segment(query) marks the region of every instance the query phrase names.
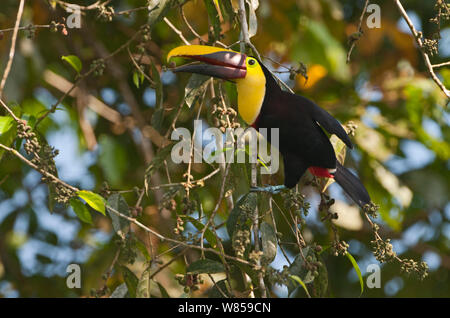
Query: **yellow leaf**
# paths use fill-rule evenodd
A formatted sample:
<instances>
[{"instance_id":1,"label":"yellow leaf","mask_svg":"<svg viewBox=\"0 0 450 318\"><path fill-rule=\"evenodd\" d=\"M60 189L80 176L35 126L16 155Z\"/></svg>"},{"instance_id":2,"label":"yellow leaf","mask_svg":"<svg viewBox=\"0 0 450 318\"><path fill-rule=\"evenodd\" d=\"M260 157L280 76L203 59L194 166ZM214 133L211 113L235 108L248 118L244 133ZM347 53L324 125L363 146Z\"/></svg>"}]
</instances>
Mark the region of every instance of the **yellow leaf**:
<instances>
[{"instance_id":1,"label":"yellow leaf","mask_svg":"<svg viewBox=\"0 0 450 318\"><path fill-rule=\"evenodd\" d=\"M317 64L315 64L308 68L307 74L308 76L308 80L307 80L302 76L297 76L297 83L301 89L310 89L320 80L327 75L328 71L326 68L321 65Z\"/></svg>"}]
</instances>

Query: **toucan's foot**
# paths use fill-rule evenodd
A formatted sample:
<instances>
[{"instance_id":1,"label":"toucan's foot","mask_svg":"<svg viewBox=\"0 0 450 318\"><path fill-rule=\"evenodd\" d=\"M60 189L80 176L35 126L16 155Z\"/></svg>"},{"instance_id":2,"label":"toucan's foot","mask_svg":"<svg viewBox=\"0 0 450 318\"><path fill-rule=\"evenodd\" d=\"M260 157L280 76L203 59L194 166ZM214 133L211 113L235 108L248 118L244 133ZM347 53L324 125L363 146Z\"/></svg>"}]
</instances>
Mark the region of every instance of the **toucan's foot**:
<instances>
[{"instance_id":1,"label":"toucan's foot","mask_svg":"<svg viewBox=\"0 0 450 318\"><path fill-rule=\"evenodd\" d=\"M255 187L251 187L250 189L250 192L267 192L273 194L277 194L281 192L282 190L286 189L286 186L284 185L278 185L276 186Z\"/></svg>"}]
</instances>

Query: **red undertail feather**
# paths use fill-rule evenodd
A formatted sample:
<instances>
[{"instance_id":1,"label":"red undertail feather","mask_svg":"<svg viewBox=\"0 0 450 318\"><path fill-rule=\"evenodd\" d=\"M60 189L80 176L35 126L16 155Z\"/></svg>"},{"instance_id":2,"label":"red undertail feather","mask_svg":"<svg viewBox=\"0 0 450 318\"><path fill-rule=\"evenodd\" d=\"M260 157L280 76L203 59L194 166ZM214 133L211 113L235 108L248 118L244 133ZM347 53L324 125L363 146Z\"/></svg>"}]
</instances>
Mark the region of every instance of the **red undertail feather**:
<instances>
[{"instance_id":1,"label":"red undertail feather","mask_svg":"<svg viewBox=\"0 0 450 318\"><path fill-rule=\"evenodd\" d=\"M334 175L330 173L329 169L325 168L317 167L312 166L307 169L311 172L310 173L318 177L321 177L334 178Z\"/></svg>"}]
</instances>

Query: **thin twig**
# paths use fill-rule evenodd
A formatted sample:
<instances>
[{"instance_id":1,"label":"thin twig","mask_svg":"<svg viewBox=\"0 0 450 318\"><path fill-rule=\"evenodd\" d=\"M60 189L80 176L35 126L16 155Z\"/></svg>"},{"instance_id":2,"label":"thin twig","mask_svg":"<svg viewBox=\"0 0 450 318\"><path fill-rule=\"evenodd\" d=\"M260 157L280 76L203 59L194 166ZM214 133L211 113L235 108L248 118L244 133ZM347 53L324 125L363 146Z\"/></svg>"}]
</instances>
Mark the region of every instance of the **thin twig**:
<instances>
[{"instance_id":1,"label":"thin twig","mask_svg":"<svg viewBox=\"0 0 450 318\"><path fill-rule=\"evenodd\" d=\"M199 246L176 240L162 235L148 227L143 224L136 219L123 214L112 207L106 203L106 208L111 212L126 220L160 239L160 240L176 244L183 246L187 248L200 250L204 252L210 252L222 257L239 262L246 265L253 266L250 262L240 258L224 254L212 248L203 248ZM0 143L0 148L1 148L11 153L20 159L24 162L29 166L44 175L61 184L75 192L79 192L79 189L68 184L58 178L52 174L48 172L41 169L33 163L23 156L16 150L12 148L6 146Z\"/></svg>"},{"instance_id":2,"label":"thin twig","mask_svg":"<svg viewBox=\"0 0 450 318\"><path fill-rule=\"evenodd\" d=\"M227 127L232 127L230 117L227 111L228 109L223 96L221 83L219 87L218 93L220 98L221 104L224 110L225 114L225 118L227 123ZM219 166L223 175L228 174L228 172L226 172L225 161L225 153L221 151L220 157L221 155L221 161L219 164ZM232 210L234 206L233 195L231 194L226 197L226 199L229 210ZM214 83L215 82L211 81L210 87L212 100L213 98L214 100L216 96L214 87ZM230 136L232 137L233 146L234 148L235 140L234 135Z\"/></svg>"},{"instance_id":3,"label":"thin twig","mask_svg":"<svg viewBox=\"0 0 450 318\"><path fill-rule=\"evenodd\" d=\"M106 276L104 280L104 284L100 291L104 291L107 290L107 283L110 278L111 278L115 264L116 264L119 258L120 253L121 249L119 247L116 252L114 256L113 260L106 273L105 274Z\"/></svg>"},{"instance_id":4,"label":"thin twig","mask_svg":"<svg viewBox=\"0 0 450 318\"><path fill-rule=\"evenodd\" d=\"M275 217L273 211L273 207L272 202L274 202L273 198L271 196L269 199L269 208L275 233L277 234L278 232ZM289 265L291 265L291 262L288 257L287 254L282 246L280 239L278 235L276 235L276 237L278 245L279 246L281 251Z\"/></svg>"},{"instance_id":5,"label":"thin twig","mask_svg":"<svg viewBox=\"0 0 450 318\"><path fill-rule=\"evenodd\" d=\"M213 222L215 216L218 211L222 201L225 191L226 180L229 172L230 164L228 164L225 170L222 178L222 182L218 199L215 207L201 233L201 239L200 243L203 247L204 235L206 231Z\"/></svg>"},{"instance_id":6,"label":"thin twig","mask_svg":"<svg viewBox=\"0 0 450 318\"><path fill-rule=\"evenodd\" d=\"M245 45L251 48L253 52L256 56L259 61L262 61L261 55L256 48L251 42L248 33L248 25L246 17L245 0L239 0L239 8L238 12L239 18L241 25L241 35L242 39L240 42L240 49L241 53L245 53ZM269 71L271 74L278 82L280 84L288 90L289 92L294 93L292 89L285 83L273 72L270 69Z\"/></svg>"},{"instance_id":7,"label":"thin twig","mask_svg":"<svg viewBox=\"0 0 450 318\"><path fill-rule=\"evenodd\" d=\"M103 2L99 0L92 4L87 6L83 6L77 5L80 10L84 11L95 10L100 7L103 6L105 6L111 2L113 0L107 0L102 3ZM56 3L60 5L60 6L65 9L70 8L75 4L64 2L66 1L59 0L55 0Z\"/></svg>"},{"instance_id":8,"label":"thin twig","mask_svg":"<svg viewBox=\"0 0 450 318\"><path fill-rule=\"evenodd\" d=\"M139 7L126 10L121 11L114 13L117 15L127 15L133 12L135 12L143 10L148 10L148 6L142 6L144 7Z\"/></svg>"},{"instance_id":9,"label":"thin twig","mask_svg":"<svg viewBox=\"0 0 450 318\"><path fill-rule=\"evenodd\" d=\"M438 68L446 66L450 66L450 61L442 63L439 64L435 64L431 66L434 68Z\"/></svg>"},{"instance_id":10,"label":"thin twig","mask_svg":"<svg viewBox=\"0 0 450 318\"><path fill-rule=\"evenodd\" d=\"M367 10L368 4L369 4L369 0L366 0L365 3L364 7L360 16L358 28L358 33L359 31L358 37L352 40L351 46L347 54L347 57L346 62L348 63L350 62L350 58L353 50L360 37L363 33L362 25L364 16Z\"/></svg>"},{"instance_id":11,"label":"thin twig","mask_svg":"<svg viewBox=\"0 0 450 318\"><path fill-rule=\"evenodd\" d=\"M238 12L241 25L241 37L242 41L240 45L240 49L241 53L245 53L246 46L250 47L257 56L257 58L261 61L260 55L256 49L250 41L248 30L247 18L246 15L245 0L239 0L239 8ZM259 213L257 205L253 214L253 226L254 246L255 252L259 252ZM259 287L261 294L261 298L267 298L267 292L262 271L258 271L258 279ZM257 186L257 169L256 164L252 164L251 169L251 186ZM259 257L257 260L257 267L262 266Z\"/></svg>"},{"instance_id":12,"label":"thin twig","mask_svg":"<svg viewBox=\"0 0 450 318\"><path fill-rule=\"evenodd\" d=\"M163 18L164 22L175 32L186 45L190 45L190 42L187 40L186 39L181 31L176 28L166 17Z\"/></svg>"},{"instance_id":13,"label":"thin twig","mask_svg":"<svg viewBox=\"0 0 450 318\"><path fill-rule=\"evenodd\" d=\"M131 52L128 46L127 49L127 51L131 60L136 68L139 72L140 73L149 81L151 85L155 85L155 83L152 78L145 73L145 72L138 64L131 53Z\"/></svg>"},{"instance_id":14,"label":"thin twig","mask_svg":"<svg viewBox=\"0 0 450 318\"><path fill-rule=\"evenodd\" d=\"M229 297L218 285L214 279L214 277L210 274L208 274L209 277L213 284L220 293L224 298L229 298Z\"/></svg>"},{"instance_id":15,"label":"thin twig","mask_svg":"<svg viewBox=\"0 0 450 318\"><path fill-rule=\"evenodd\" d=\"M188 163L188 166L186 174L186 179L187 179L185 187L187 197L189 198L190 189L192 186L191 177L191 173L192 163L194 160L194 156L195 156L194 152L196 148L194 145L197 131L197 129L194 129L191 140L191 145L192 145L190 153L190 159ZM202 99L202 103L200 103L196 118L197 122L199 120L201 111L203 107L203 98ZM203 97L204 97L205 93L204 92ZM202 133L204 132L199 132Z\"/></svg>"},{"instance_id":16,"label":"thin twig","mask_svg":"<svg viewBox=\"0 0 450 318\"><path fill-rule=\"evenodd\" d=\"M184 254L188 251L187 247L180 252L176 254L173 258L158 268L155 272L151 274L149 278L151 279L157 275L159 273L166 268L176 260L180 257L186 255Z\"/></svg>"},{"instance_id":17,"label":"thin twig","mask_svg":"<svg viewBox=\"0 0 450 318\"><path fill-rule=\"evenodd\" d=\"M57 108L62 102L79 84L83 79L87 77L97 69L93 67L88 71L78 76L77 79L69 90L68 90L52 105L48 111L38 118L33 128L36 129L39 124L51 113L55 112ZM142 33L141 29L135 33L132 37L113 52L103 57L102 60L104 62L113 57L120 52L126 48Z\"/></svg>"},{"instance_id":18,"label":"thin twig","mask_svg":"<svg viewBox=\"0 0 450 318\"><path fill-rule=\"evenodd\" d=\"M22 15L25 2L25 0L21 0L19 6L16 21L12 38L8 61L1 81L0 84L0 98L2 97L5 84L11 69L15 53L16 41Z\"/></svg>"},{"instance_id":19,"label":"thin twig","mask_svg":"<svg viewBox=\"0 0 450 318\"><path fill-rule=\"evenodd\" d=\"M21 121L13 112L0 97L0 103L5 109L13 118L15 121L19 123Z\"/></svg>"},{"instance_id":20,"label":"thin twig","mask_svg":"<svg viewBox=\"0 0 450 318\"><path fill-rule=\"evenodd\" d=\"M445 87L445 86L437 76L434 71L429 56L426 52L423 43L421 33L418 32L415 27L405 10L400 1L401 0L393 0L398 8L401 15L408 25L422 55L429 74L434 81L449 99L450 97L450 90Z\"/></svg>"},{"instance_id":21,"label":"thin twig","mask_svg":"<svg viewBox=\"0 0 450 318\"><path fill-rule=\"evenodd\" d=\"M191 181L191 185L195 185L204 183L207 179L209 179L218 173L220 170L218 167L217 169L213 171L209 174L199 179ZM171 183L158 185L156 186L148 187L149 190L153 190L161 188L179 186L185 186L186 184L186 182L179 182L175 183Z\"/></svg>"},{"instance_id":22,"label":"thin twig","mask_svg":"<svg viewBox=\"0 0 450 318\"><path fill-rule=\"evenodd\" d=\"M6 146L0 143L0 147L16 156L17 157L28 165L32 168L39 172L47 177L51 178L54 181L63 185L76 193L80 190L68 184L58 178L52 174L44 170L43 170L26 158L15 149Z\"/></svg>"},{"instance_id":23,"label":"thin twig","mask_svg":"<svg viewBox=\"0 0 450 318\"><path fill-rule=\"evenodd\" d=\"M220 252L212 248L203 248L200 246L194 245L167 237L164 236L155 231L133 218L123 214L111 207L111 206L107 205L108 210L112 212L120 217L125 219L139 227L155 236L164 242L164 241L180 245L191 249L195 249L200 250L206 252L210 252L215 254L219 256L223 256L228 259L232 260L248 265L252 265L251 263L243 259L236 257L228 255L224 255Z\"/></svg>"},{"instance_id":24,"label":"thin twig","mask_svg":"<svg viewBox=\"0 0 450 318\"><path fill-rule=\"evenodd\" d=\"M245 48L246 46L250 47L257 56L257 57L261 62L261 57L259 53L253 44L251 43L250 38L248 32L248 26L246 14L245 4L245 0L239 0L239 7L238 12L239 18L241 25L241 38L240 49L241 53L245 53Z\"/></svg>"},{"instance_id":25,"label":"thin twig","mask_svg":"<svg viewBox=\"0 0 450 318\"><path fill-rule=\"evenodd\" d=\"M19 27L18 30L29 30L31 28L35 29L42 28L49 28L52 26L50 25L35 25L31 24L33 25L23 26ZM3 32L8 32L13 31L16 29L14 28L8 28L4 29L0 29L0 33Z\"/></svg>"},{"instance_id":26,"label":"thin twig","mask_svg":"<svg viewBox=\"0 0 450 318\"><path fill-rule=\"evenodd\" d=\"M182 18L184 22L187 26L188 28L195 37L199 39L200 43L200 44L204 44L205 42L200 35L200 34L197 33L188 21L184 13L183 7L180 7L180 13Z\"/></svg>"},{"instance_id":27,"label":"thin twig","mask_svg":"<svg viewBox=\"0 0 450 318\"><path fill-rule=\"evenodd\" d=\"M90 71L84 74L79 76L78 78L71 87L71 88L64 93L45 113L38 118L34 126L35 130L39 124L50 114L55 112L57 108L67 96L69 96L73 91L79 84L83 78L87 76L94 71L93 70L92 68Z\"/></svg>"}]
</instances>

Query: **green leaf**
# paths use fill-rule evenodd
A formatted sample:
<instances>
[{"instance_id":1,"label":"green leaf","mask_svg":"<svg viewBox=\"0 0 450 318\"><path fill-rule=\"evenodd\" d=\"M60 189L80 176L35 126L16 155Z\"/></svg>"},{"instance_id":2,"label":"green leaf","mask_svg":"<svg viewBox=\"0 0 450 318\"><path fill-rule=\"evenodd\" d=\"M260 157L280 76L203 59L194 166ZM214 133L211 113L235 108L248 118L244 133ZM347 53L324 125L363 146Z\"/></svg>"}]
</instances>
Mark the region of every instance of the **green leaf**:
<instances>
[{"instance_id":1,"label":"green leaf","mask_svg":"<svg viewBox=\"0 0 450 318\"><path fill-rule=\"evenodd\" d=\"M213 27L214 35L214 39L209 39L212 40L219 40L220 38L221 28L221 24L218 11L216 5L213 0L204 0L205 5L207 10L209 21L209 22Z\"/></svg>"},{"instance_id":2,"label":"green leaf","mask_svg":"<svg viewBox=\"0 0 450 318\"><path fill-rule=\"evenodd\" d=\"M168 12L174 5L178 4L178 1L174 0L149 0L148 3L149 14L148 17L148 24L151 26L160 21L166 16Z\"/></svg>"},{"instance_id":3,"label":"green leaf","mask_svg":"<svg viewBox=\"0 0 450 318\"><path fill-rule=\"evenodd\" d=\"M309 54L313 54L307 58L303 58L308 54L301 46L298 49L303 51L300 56L295 56L295 59L305 61L323 64L327 69L331 71L332 75L337 79L344 82L349 80L351 76L349 65L345 62L347 53L341 43L337 40L326 26L326 25L318 21L311 19L306 25L305 39L310 47Z\"/></svg>"},{"instance_id":4,"label":"green leaf","mask_svg":"<svg viewBox=\"0 0 450 318\"><path fill-rule=\"evenodd\" d=\"M98 141L100 146L99 163L101 169L107 181L110 186L115 188L121 186L123 181L124 176L128 169L129 161L128 154L124 145L117 140L119 139L102 133L99 137Z\"/></svg>"},{"instance_id":5,"label":"green leaf","mask_svg":"<svg viewBox=\"0 0 450 318\"><path fill-rule=\"evenodd\" d=\"M48 206L50 213L53 213L54 207L57 202L56 199L58 196L56 184L50 183L48 185ZM48 143L45 136L36 131L36 134L41 145L41 150L39 153L39 157L45 157L46 155L45 150L44 152L45 147L51 147ZM54 162L55 161L51 161L49 162L48 163L49 167L48 168L57 178L58 176L58 171Z\"/></svg>"},{"instance_id":6,"label":"green leaf","mask_svg":"<svg viewBox=\"0 0 450 318\"><path fill-rule=\"evenodd\" d=\"M156 109L152 116L151 120L151 124L157 131L161 132L163 120L164 120L164 110L163 108L159 108L157 109Z\"/></svg>"},{"instance_id":7,"label":"green leaf","mask_svg":"<svg viewBox=\"0 0 450 318\"><path fill-rule=\"evenodd\" d=\"M37 253L36 258L40 263L45 264L50 264L54 261L51 258L45 255L39 254L38 255Z\"/></svg>"},{"instance_id":8,"label":"green leaf","mask_svg":"<svg viewBox=\"0 0 450 318\"><path fill-rule=\"evenodd\" d=\"M211 274L225 272L225 268L223 264L209 259L201 259L190 264L187 269L187 273L192 274L196 274L207 273Z\"/></svg>"},{"instance_id":9,"label":"green leaf","mask_svg":"<svg viewBox=\"0 0 450 318\"><path fill-rule=\"evenodd\" d=\"M114 231L122 238L124 238L129 229L129 222L112 211L111 208L118 212L127 216L130 216L129 206L123 197L118 193L114 193L108 197L106 210L111 218Z\"/></svg>"},{"instance_id":10,"label":"green leaf","mask_svg":"<svg viewBox=\"0 0 450 318\"><path fill-rule=\"evenodd\" d=\"M125 266L121 266L121 271L125 282L128 289L128 292L131 298L135 298L136 296L136 291L139 280L135 274L129 269Z\"/></svg>"},{"instance_id":11,"label":"green leaf","mask_svg":"<svg viewBox=\"0 0 450 318\"><path fill-rule=\"evenodd\" d=\"M105 215L105 199L101 196L97 194L90 191L84 190L82 190L77 193L77 196L83 199L90 207L99 212Z\"/></svg>"},{"instance_id":12,"label":"green leaf","mask_svg":"<svg viewBox=\"0 0 450 318\"><path fill-rule=\"evenodd\" d=\"M227 231L232 242L232 247L236 254L245 257L248 253L251 247L250 239L246 240L248 242L243 242L242 237L238 237L245 234L250 238L250 232L252 221L252 217L257 205L258 201L258 196L255 192L251 192L244 195L239 199L230 213L226 223Z\"/></svg>"},{"instance_id":13,"label":"green leaf","mask_svg":"<svg viewBox=\"0 0 450 318\"><path fill-rule=\"evenodd\" d=\"M4 145L9 147L14 140L16 136L16 127L15 122L12 117L6 116L0 116L0 142ZM0 161L5 151L6 150L1 149L0 150Z\"/></svg>"},{"instance_id":14,"label":"green leaf","mask_svg":"<svg viewBox=\"0 0 450 318\"><path fill-rule=\"evenodd\" d=\"M145 78L142 72L135 70L133 73L133 82L136 87L139 88L141 83L143 83Z\"/></svg>"},{"instance_id":15,"label":"green leaf","mask_svg":"<svg viewBox=\"0 0 450 318\"><path fill-rule=\"evenodd\" d=\"M192 105L194 105L198 98L202 96L206 88L207 82L210 77L202 75L196 74L192 74L185 88L185 103L190 109Z\"/></svg>"},{"instance_id":16,"label":"green leaf","mask_svg":"<svg viewBox=\"0 0 450 318\"><path fill-rule=\"evenodd\" d=\"M73 55L69 55L67 56L63 56L60 58L70 64L77 73L80 73L82 68L82 63L80 59L77 56Z\"/></svg>"},{"instance_id":17,"label":"green leaf","mask_svg":"<svg viewBox=\"0 0 450 318\"><path fill-rule=\"evenodd\" d=\"M152 67L152 78L155 83L156 102L155 106L155 110L152 116L151 120L151 124L156 130L160 131L162 127L164 111L163 102L163 85L161 80L160 75L155 65L152 60L151 69Z\"/></svg>"},{"instance_id":18,"label":"green leaf","mask_svg":"<svg viewBox=\"0 0 450 318\"><path fill-rule=\"evenodd\" d=\"M276 234L272 226L266 222L262 222L260 226L262 246L263 256L262 254L261 262L264 264L269 264L275 259L277 252L277 239Z\"/></svg>"},{"instance_id":19,"label":"green leaf","mask_svg":"<svg viewBox=\"0 0 450 318\"><path fill-rule=\"evenodd\" d=\"M256 207L257 203L257 193L251 192L244 195L238 200L230 214L227 220L227 224L226 225L228 234L231 239L236 229L250 228L250 223L251 221L250 216Z\"/></svg>"},{"instance_id":20,"label":"green leaf","mask_svg":"<svg viewBox=\"0 0 450 318\"><path fill-rule=\"evenodd\" d=\"M138 239L135 240L135 245L137 249L141 252L148 262L149 261L151 260L151 257L144 243L143 243Z\"/></svg>"},{"instance_id":21,"label":"green leaf","mask_svg":"<svg viewBox=\"0 0 450 318\"><path fill-rule=\"evenodd\" d=\"M170 296L166 290L163 285L158 282L156 282L160 291L162 299L163 298L171 298Z\"/></svg>"},{"instance_id":22,"label":"green leaf","mask_svg":"<svg viewBox=\"0 0 450 318\"><path fill-rule=\"evenodd\" d=\"M40 101L35 98L29 98L22 101L21 108L25 120L28 116L28 126L34 127L36 123L36 118L38 118L45 114L49 110L47 107L50 105L46 105ZM54 125L53 120L48 116L42 120L39 125L39 131L40 133L44 134L48 131L49 127ZM61 109L61 107L57 107L57 111ZM34 132L38 133L38 131Z\"/></svg>"},{"instance_id":23,"label":"green leaf","mask_svg":"<svg viewBox=\"0 0 450 318\"><path fill-rule=\"evenodd\" d=\"M150 298L150 281L151 283L150 276L150 272L151 266L148 266L144 271L142 274L140 279L137 285L136 294L136 298Z\"/></svg>"},{"instance_id":24,"label":"green leaf","mask_svg":"<svg viewBox=\"0 0 450 318\"><path fill-rule=\"evenodd\" d=\"M121 284L115 288L115 289L112 293L109 298L124 298L126 295L128 291L128 289L126 283L123 283Z\"/></svg>"},{"instance_id":25,"label":"green leaf","mask_svg":"<svg viewBox=\"0 0 450 318\"><path fill-rule=\"evenodd\" d=\"M14 120L12 117L6 116L0 116L0 135L1 135L5 133L11 129L14 125Z\"/></svg>"},{"instance_id":26,"label":"green leaf","mask_svg":"<svg viewBox=\"0 0 450 318\"><path fill-rule=\"evenodd\" d=\"M204 236L208 243L214 248L217 246L217 239L213 232L209 229L208 228L205 232ZM182 219L192 223L199 231L202 231L204 228L204 224L192 217L188 216L182 216Z\"/></svg>"},{"instance_id":27,"label":"green leaf","mask_svg":"<svg viewBox=\"0 0 450 318\"><path fill-rule=\"evenodd\" d=\"M56 204L56 199L58 195L56 191L56 187L54 184L50 183L48 186L48 192L49 190L48 199L48 207L51 214L53 213L55 204Z\"/></svg>"},{"instance_id":28,"label":"green leaf","mask_svg":"<svg viewBox=\"0 0 450 318\"><path fill-rule=\"evenodd\" d=\"M248 32L249 38L253 37L257 32L257 20L256 11L259 5L259 0L246 0L247 3L249 7L249 18L248 25L249 23L249 28Z\"/></svg>"},{"instance_id":29,"label":"green leaf","mask_svg":"<svg viewBox=\"0 0 450 318\"><path fill-rule=\"evenodd\" d=\"M325 264L320 256L316 253L318 268L317 267L318 276L314 279L313 286L314 286L313 291L313 296L316 297L325 297L328 290L328 272L326 267Z\"/></svg>"},{"instance_id":30,"label":"green leaf","mask_svg":"<svg viewBox=\"0 0 450 318\"><path fill-rule=\"evenodd\" d=\"M360 297L363 293L364 289L364 283L360 268L353 256L348 252L346 254L347 257L350 261L357 274L359 279L361 292L360 293Z\"/></svg>"},{"instance_id":31,"label":"green leaf","mask_svg":"<svg viewBox=\"0 0 450 318\"><path fill-rule=\"evenodd\" d=\"M225 20L229 20L227 21L232 25L234 20L235 14L231 1L232 0L222 0L217 2L219 3L221 12Z\"/></svg>"},{"instance_id":32,"label":"green leaf","mask_svg":"<svg viewBox=\"0 0 450 318\"><path fill-rule=\"evenodd\" d=\"M332 145L336 155L337 160L342 164L344 164L345 159L346 155L346 146L344 142L339 138L335 135L334 134L330 137L330 141ZM326 190L331 184L335 182L334 178L321 178L320 183L321 181L321 191L325 193Z\"/></svg>"},{"instance_id":33,"label":"green leaf","mask_svg":"<svg viewBox=\"0 0 450 318\"><path fill-rule=\"evenodd\" d=\"M289 277L293 280L299 283L303 288L308 297L308 298L312 298L311 297L305 284L297 275L290 275Z\"/></svg>"},{"instance_id":34,"label":"green leaf","mask_svg":"<svg viewBox=\"0 0 450 318\"><path fill-rule=\"evenodd\" d=\"M292 275L298 276L305 284L309 284L313 282L315 278L313 274L306 266L303 258L301 254L298 254L289 268L289 273ZM313 249L309 247L302 248L303 257L308 258L309 256L312 258L311 262L316 262L317 258ZM289 282L287 285L289 296L298 287L293 284Z\"/></svg>"},{"instance_id":35,"label":"green leaf","mask_svg":"<svg viewBox=\"0 0 450 318\"><path fill-rule=\"evenodd\" d=\"M208 298L225 298L225 295L228 298L233 296L229 294L228 287L227 289L226 279L224 279L217 282L214 285L208 292Z\"/></svg>"},{"instance_id":36,"label":"green leaf","mask_svg":"<svg viewBox=\"0 0 450 318\"><path fill-rule=\"evenodd\" d=\"M71 198L73 199L70 199L70 205L75 213L81 221L92 225L93 224L91 215L88 209L82 202L75 198Z\"/></svg>"},{"instance_id":37,"label":"green leaf","mask_svg":"<svg viewBox=\"0 0 450 318\"><path fill-rule=\"evenodd\" d=\"M139 75L137 71L134 71L133 74L133 82L136 87L139 88L140 83L139 79Z\"/></svg>"},{"instance_id":38,"label":"green leaf","mask_svg":"<svg viewBox=\"0 0 450 318\"><path fill-rule=\"evenodd\" d=\"M150 186L151 186L150 183L153 173L161 167L166 159L170 154L175 143L172 143L161 149L160 150L154 157L147 168L145 173L144 184L146 191L147 194Z\"/></svg>"}]
</instances>

